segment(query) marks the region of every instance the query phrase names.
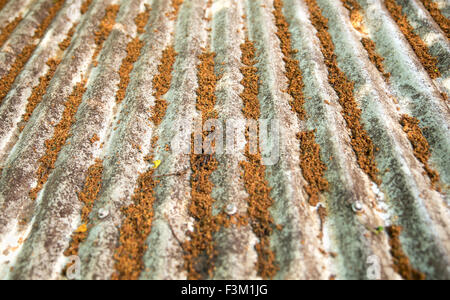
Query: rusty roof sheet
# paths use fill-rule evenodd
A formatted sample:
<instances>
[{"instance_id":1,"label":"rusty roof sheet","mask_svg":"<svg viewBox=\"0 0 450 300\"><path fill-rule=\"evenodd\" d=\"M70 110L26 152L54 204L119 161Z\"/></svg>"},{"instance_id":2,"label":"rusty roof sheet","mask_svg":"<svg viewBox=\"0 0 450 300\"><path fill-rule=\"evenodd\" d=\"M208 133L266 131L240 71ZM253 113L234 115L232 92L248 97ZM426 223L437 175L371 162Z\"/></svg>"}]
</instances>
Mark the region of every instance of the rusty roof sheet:
<instances>
[{"instance_id":1,"label":"rusty roof sheet","mask_svg":"<svg viewBox=\"0 0 450 300\"><path fill-rule=\"evenodd\" d=\"M0 279L450 279L450 213L449 208L450 158L449 109L450 79L449 2L442 0L8 0L0 3ZM198 140L221 132L228 138L233 136L226 123L234 120L240 134L233 149L223 153L194 153ZM205 125L215 118L214 127L193 133L187 129L196 124ZM268 128L248 125L270 120ZM262 142L251 151L252 138Z\"/></svg>"}]
</instances>

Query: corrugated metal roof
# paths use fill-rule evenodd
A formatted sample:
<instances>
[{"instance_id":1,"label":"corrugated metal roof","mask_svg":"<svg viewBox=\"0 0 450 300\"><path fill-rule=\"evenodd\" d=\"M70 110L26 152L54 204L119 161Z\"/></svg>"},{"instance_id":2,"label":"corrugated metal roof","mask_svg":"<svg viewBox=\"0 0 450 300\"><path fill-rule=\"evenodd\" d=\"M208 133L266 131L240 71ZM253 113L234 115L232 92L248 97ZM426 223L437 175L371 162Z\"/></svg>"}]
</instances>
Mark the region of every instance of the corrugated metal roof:
<instances>
[{"instance_id":1,"label":"corrugated metal roof","mask_svg":"<svg viewBox=\"0 0 450 300\"><path fill-rule=\"evenodd\" d=\"M12 0L0 2L0 279L450 279L449 185L450 181L450 113L447 95L450 91L449 1L429 0L120 0ZM195 152L196 146L210 136L233 138L231 124L238 125L235 145L224 143L226 152ZM188 130L191 125L210 126L194 133ZM215 150L220 149L221 139L214 140Z\"/></svg>"}]
</instances>

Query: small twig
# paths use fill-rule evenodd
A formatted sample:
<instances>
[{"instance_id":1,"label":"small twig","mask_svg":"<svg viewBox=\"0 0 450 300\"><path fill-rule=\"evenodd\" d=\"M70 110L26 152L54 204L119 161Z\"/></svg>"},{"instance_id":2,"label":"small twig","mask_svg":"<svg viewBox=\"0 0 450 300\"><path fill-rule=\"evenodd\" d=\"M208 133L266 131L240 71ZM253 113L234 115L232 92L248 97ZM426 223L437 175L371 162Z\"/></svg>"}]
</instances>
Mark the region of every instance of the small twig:
<instances>
[{"instance_id":1,"label":"small twig","mask_svg":"<svg viewBox=\"0 0 450 300\"><path fill-rule=\"evenodd\" d=\"M181 248L182 248L184 252L185 251L184 248L183 244L176 234L171 223L169 219L167 217L167 221L170 229L172 233L172 234L176 240L179 244Z\"/></svg>"},{"instance_id":2,"label":"small twig","mask_svg":"<svg viewBox=\"0 0 450 300\"><path fill-rule=\"evenodd\" d=\"M154 176L154 178L168 177L173 176L180 176L185 174L189 169L190 168L186 168L185 170L174 173L165 174Z\"/></svg>"}]
</instances>

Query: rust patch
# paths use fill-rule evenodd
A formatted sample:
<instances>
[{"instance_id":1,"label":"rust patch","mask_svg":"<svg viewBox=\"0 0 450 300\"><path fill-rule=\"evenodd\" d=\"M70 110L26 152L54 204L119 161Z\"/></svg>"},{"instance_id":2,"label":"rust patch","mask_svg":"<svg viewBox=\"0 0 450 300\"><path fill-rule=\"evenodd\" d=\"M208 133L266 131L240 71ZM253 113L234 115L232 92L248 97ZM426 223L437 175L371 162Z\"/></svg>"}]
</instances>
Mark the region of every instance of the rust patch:
<instances>
[{"instance_id":1,"label":"rust patch","mask_svg":"<svg viewBox=\"0 0 450 300\"><path fill-rule=\"evenodd\" d=\"M306 112L303 106L305 102L303 92L304 85L302 77L302 73L299 67L299 61L292 56L299 51L292 49L291 35L289 31L289 26L282 11L283 7L283 0L274 0L274 9L273 14L275 18L275 22L277 27L277 35L281 44L280 44L283 55L283 59L285 63L285 74L288 79L288 89L287 91L291 96L293 100L290 103L292 110L296 113L299 120L304 120L306 116Z\"/></svg>"},{"instance_id":2,"label":"rust patch","mask_svg":"<svg viewBox=\"0 0 450 300\"><path fill-rule=\"evenodd\" d=\"M349 9L351 22L353 27L365 36L360 40L363 46L367 52L370 60L376 67L381 74L386 78L384 79L389 79L391 74L386 72L385 71L383 63L385 59L376 52L376 44L367 36L367 32L365 28L364 21L361 13L362 9L358 2L355 0L341 0L345 8Z\"/></svg>"},{"instance_id":3,"label":"rust patch","mask_svg":"<svg viewBox=\"0 0 450 300\"><path fill-rule=\"evenodd\" d=\"M245 155L248 160L240 162L243 172L243 179L246 190L249 196L247 200L248 204L248 213L252 226L253 231L259 240L259 243L255 246L258 256L257 266L258 275L266 279L271 279L275 276L279 269L275 261L275 254L271 249L269 239L275 225L273 218L270 213L269 208L273 205L274 201L270 196L271 189L265 177L266 168L262 163L261 153L259 148L257 154L251 154L247 127L246 138L247 142ZM260 116L260 106L258 98L259 88L259 78L256 67L255 54L256 50L252 42L246 39L245 43L241 45L242 55L241 61L244 66L240 69L243 76L241 83L244 89L240 96L243 102L243 114L248 119L259 120Z\"/></svg>"},{"instance_id":4,"label":"rust patch","mask_svg":"<svg viewBox=\"0 0 450 300\"><path fill-rule=\"evenodd\" d=\"M431 55L426 45L422 39L418 35L414 33L414 29L408 21L406 16L402 12L402 7L397 4L395 0L385 0L384 2L387 9L403 34L406 38L411 46L418 57L421 63L431 78L432 79L440 78L441 74L437 66L437 58Z\"/></svg>"},{"instance_id":5,"label":"rust patch","mask_svg":"<svg viewBox=\"0 0 450 300\"><path fill-rule=\"evenodd\" d=\"M319 197L320 193L328 190L329 184L325 177L325 172L327 169L326 165L320 160L320 146L315 141L315 131L304 131L297 135L301 145L300 150L300 163L303 175L308 184L305 189L309 196L309 204L312 206L317 206L319 202Z\"/></svg>"},{"instance_id":6,"label":"rust patch","mask_svg":"<svg viewBox=\"0 0 450 300\"><path fill-rule=\"evenodd\" d=\"M105 15L100 24L98 31L95 32L95 40L96 48L94 54L92 58L94 66L97 66L98 62L97 63L97 58L101 51L104 43L107 39L112 30L115 24L115 20L120 7L119 5L111 5L106 8Z\"/></svg>"},{"instance_id":7,"label":"rust patch","mask_svg":"<svg viewBox=\"0 0 450 300\"><path fill-rule=\"evenodd\" d=\"M432 17L442 30L445 34L448 39L450 39L450 21L443 15L438 7L437 3L436 3L431 0L421 0L424 6L429 12Z\"/></svg>"},{"instance_id":8,"label":"rust patch","mask_svg":"<svg viewBox=\"0 0 450 300\"><path fill-rule=\"evenodd\" d=\"M85 0L82 4L80 10L81 13L84 14L87 12L92 2L92 0Z\"/></svg>"},{"instance_id":9,"label":"rust patch","mask_svg":"<svg viewBox=\"0 0 450 300\"><path fill-rule=\"evenodd\" d=\"M74 23L73 25L68 32L66 38L58 45L61 51L65 51L70 45L74 34L75 34L76 26L77 28L78 23Z\"/></svg>"},{"instance_id":10,"label":"rust patch","mask_svg":"<svg viewBox=\"0 0 450 300\"><path fill-rule=\"evenodd\" d=\"M398 226L393 226L386 229L390 237L389 242L391 249L391 254L393 258L394 265L393 266L394 270L405 280L426 280L426 275L417 270L413 268L408 257L404 252L400 241L400 237L402 228Z\"/></svg>"},{"instance_id":11,"label":"rust patch","mask_svg":"<svg viewBox=\"0 0 450 300\"><path fill-rule=\"evenodd\" d=\"M419 127L420 121L413 117L407 115L403 115L400 121L400 123L403 127L404 132L407 134L408 138L412 145L414 150L414 154L419 161L424 164L424 168L427 174L430 179L433 186L436 190L441 191L440 186L439 188L440 177L437 171L434 170L430 167L429 162L431 155L430 147L426 139L423 135L421 128Z\"/></svg>"},{"instance_id":12,"label":"rust patch","mask_svg":"<svg viewBox=\"0 0 450 300\"><path fill-rule=\"evenodd\" d=\"M145 33L145 27L147 24L150 16L151 8L148 4L145 4L145 11L138 14L134 21L136 25L138 34L142 34Z\"/></svg>"},{"instance_id":13,"label":"rust patch","mask_svg":"<svg viewBox=\"0 0 450 300\"><path fill-rule=\"evenodd\" d=\"M173 65L174 65L177 54L175 51L173 46L168 46L163 52L161 62L158 68L158 74L154 78L152 82L155 93L153 94L155 98L155 104L152 116L152 120L155 126L159 126L164 118L168 104L166 100L161 97L169 91L172 78Z\"/></svg>"},{"instance_id":14,"label":"rust patch","mask_svg":"<svg viewBox=\"0 0 450 300\"><path fill-rule=\"evenodd\" d=\"M21 53L17 56L9 71L0 81L0 105L10 90L15 80L20 73L27 62L36 48L38 44L34 42L26 46L25 46ZM64 0L55 0L53 6L49 9L47 17L43 21L37 28L33 36L33 40L39 40L44 34L51 22L62 7L64 3Z\"/></svg>"},{"instance_id":15,"label":"rust patch","mask_svg":"<svg viewBox=\"0 0 450 300\"><path fill-rule=\"evenodd\" d=\"M154 213L153 204L155 200L154 189L158 182L153 179L154 172L154 168L149 168L146 172L140 175L137 182L137 187L132 198L133 204L127 207L121 209L125 217L120 230L119 246L114 255L116 262L114 267L116 272L112 275L112 280L134 280L138 279L140 274L144 267L143 257L147 247L145 241L151 231Z\"/></svg>"},{"instance_id":16,"label":"rust patch","mask_svg":"<svg viewBox=\"0 0 450 300\"><path fill-rule=\"evenodd\" d=\"M8 39L10 35L15 29L20 22L22 21L22 17L20 16L18 17L17 17L2 28L0 30L0 46L1 48Z\"/></svg>"},{"instance_id":17,"label":"rust patch","mask_svg":"<svg viewBox=\"0 0 450 300\"><path fill-rule=\"evenodd\" d=\"M129 84L130 80L130 74L134 67L134 62L135 64L140 56L141 50L145 43L136 36L127 46L127 56L123 60L119 70L120 80L118 86L119 88L116 94L116 102L121 103L125 97L127 88Z\"/></svg>"},{"instance_id":18,"label":"rust patch","mask_svg":"<svg viewBox=\"0 0 450 300\"><path fill-rule=\"evenodd\" d=\"M22 117L22 124L18 130L23 131L25 125L31 117L35 109L42 100L43 97L46 93L49 85L61 61L62 60L51 58L46 62L49 68L46 74L39 79L39 84L33 88L31 95L28 99L27 105L24 113Z\"/></svg>"},{"instance_id":19,"label":"rust patch","mask_svg":"<svg viewBox=\"0 0 450 300\"><path fill-rule=\"evenodd\" d=\"M0 10L4 8L4 6L10 1L8 0L0 0Z\"/></svg>"},{"instance_id":20,"label":"rust patch","mask_svg":"<svg viewBox=\"0 0 450 300\"><path fill-rule=\"evenodd\" d=\"M184 1L185 0L172 0L172 4L173 10L170 14L171 15L171 19L174 20L177 18L179 11L180 8Z\"/></svg>"},{"instance_id":21,"label":"rust patch","mask_svg":"<svg viewBox=\"0 0 450 300\"><path fill-rule=\"evenodd\" d=\"M116 102L121 103L125 97L127 88L129 84L130 80L130 75L134 68L134 64L136 63L140 56L144 43L139 37L136 37L130 41L127 46L127 56L123 59L119 70L120 80L118 86L119 88L116 94ZM136 23L138 33L141 34L145 32L145 27L148 21L150 14L150 8L146 4L146 11L138 14L135 20L135 25Z\"/></svg>"},{"instance_id":22,"label":"rust patch","mask_svg":"<svg viewBox=\"0 0 450 300\"><path fill-rule=\"evenodd\" d=\"M190 215L194 218L195 222L193 232L188 232L189 240L183 243L185 267L188 273L188 280L197 280L212 277L214 269L214 262L217 255L213 234L219 230L221 226L216 221L212 213L212 207L214 200L211 195L212 190L214 186L210 178L211 174L218 168L218 162L213 155L194 154L194 135L193 133L192 138L192 151L190 162L192 171L191 178L191 202L189 208ZM217 113L214 109L216 101L215 89L218 78L214 71L214 61L215 53L205 52L199 56L200 62L197 68L198 72L197 77L198 83L196 107L202 114L202 125L210 118L216 117ZM209 132L203 132L203 141Z\"/></svg>"},{"instance_id":23,"label":"rust patch","mask_svg":"<svg viewBox=\"0 0 450 300\"><path fill-rule=\"evenodd\" d=\"M29 192L31 200L36 200L38 194L42 189L54 167L60 151L65 144L70 135L71 126L76 122L75 116L79 106L81 104L83 96L86 90L86 79L81 82L76 84L72 93L64 104L65 108L60 121L55 127L53 137L45 142L46 152L39 160L40 165L37 174L37 186Z\"/></svg>"},{"instance_id":24,"label":"rust patch","mask_svg":"<svg viewBox=\"0 0 450 300\"><path fill-rule=\"evenodd\" d=\"M370 61L375 65L379 72L383 75L385 79L389 79L391 75L390 73L385 71L384 67L384 63L383 63L385 59L376 52L376 44L369 38L362 38L361 42L364 47L368 53Z\"/></svg>"},{"instance_id":25,"label":"rust patch","mask_svg":"<svg viewBox=\"0 0 450 300\"><path fill-rule=\"evenodd\" d=\"M87 238L90 226L88 226L89 220L89 215L91 214L94 203L96 201L102 187L103 161L99 159L97 159L94 164L89 167L83 189L79 194L78 197L80 201L83 205L81 212L81 226L85 226L87 230L77 230L72 233L71 241L67 249L64 253L65 256L72 256L78 254L79 247ZM70 266L69 264L66 268Z\"/></svg>"},{"instance_id":26,"label":"rust patch","mask_svg":"<svg viewBox=\"0 0 450 300\"><path fill-rule=\"evenodd\" d=\"M358 163L361 168L375 183L380 184L381 182L377 175L379 171L375 159L375 147L371 139L361 123L361 116L362 112L357 103L354 97L354 82L350 81L343 71L338 67L337 58L334 50L335 48L328 30L328 20L322 14L320 9L315 0L306 0L311 16L311 20L317 31L317 35L321 43L321 50L324 56L325 62L329 72L329 82L336 92L339 98L339 102L343 109L342 114L351 133L351 145L357 157Z\"/></svg>"}]
</instances>

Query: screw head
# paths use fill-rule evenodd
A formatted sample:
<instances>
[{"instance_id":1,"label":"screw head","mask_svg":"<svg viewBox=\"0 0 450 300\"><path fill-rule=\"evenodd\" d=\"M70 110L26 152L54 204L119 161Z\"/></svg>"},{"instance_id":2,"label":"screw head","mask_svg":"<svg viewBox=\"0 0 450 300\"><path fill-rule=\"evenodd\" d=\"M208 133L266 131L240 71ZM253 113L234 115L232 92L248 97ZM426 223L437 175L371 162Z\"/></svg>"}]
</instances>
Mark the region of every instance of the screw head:
<instances>
[{"instance_id":1,"label":"screw head","mask_svg":"<svg viewBox=\"0 0 450 300\"><path fill-rule=\"evenodd\" d=\"M359 201L357 201L352 204L352 208L355 213L362 212L364 207L363 208L363 204Z\"/></svg>"},{"instance_id":2,"label":"screw head","mask_svg":"<svg viewBox=\"0 0 450 300\"><path fill-rule=\"evenodd\" d=\"M237 209L236 205L232 204L229 204L227 205L225 210L228 215L233 215L237 213Z\"/></svg>"},{"instance_id":3,"label":"screw head","mask_svg":"<svg viewBox=\"0 0 450 300\"><path fill-rule=\"evenodd\" d=\"M104 219L105 218L109 215L109 211L107 209L103 208L99 210L98 215L100 219Z\"/></svg>"}]
</instances>

